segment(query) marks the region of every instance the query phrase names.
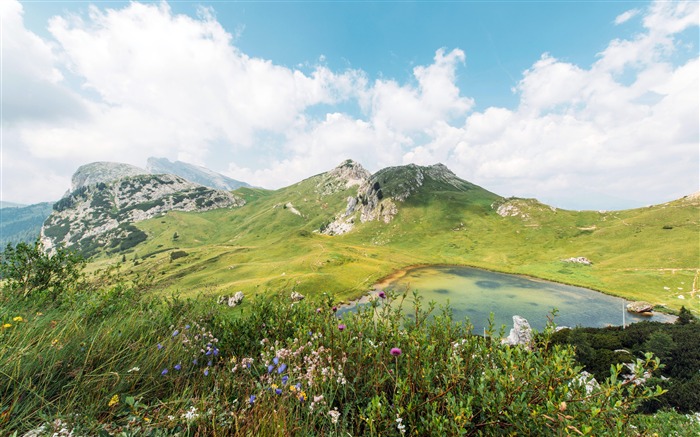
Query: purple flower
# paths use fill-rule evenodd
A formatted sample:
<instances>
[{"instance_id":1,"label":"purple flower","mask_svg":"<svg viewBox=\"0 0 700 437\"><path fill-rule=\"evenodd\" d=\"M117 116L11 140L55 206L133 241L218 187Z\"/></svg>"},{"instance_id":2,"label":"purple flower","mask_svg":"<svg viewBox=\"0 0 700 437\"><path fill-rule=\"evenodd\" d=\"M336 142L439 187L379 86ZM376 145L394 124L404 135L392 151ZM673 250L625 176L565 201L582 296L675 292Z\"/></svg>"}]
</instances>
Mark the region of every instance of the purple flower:
<instances>
[{"instance_id":1,"label":"purple flower","mask_svg":"<svg viewBox=\"0 0 700 437\"><path fill-rule=\"evenodd\" d=\"M378 294L379 297L383 299L387 298L386 297L386 295L384 291L380 291Z\"/></svg>"},{"instance_id":2,"label":"purple flower","mask_svg":"<svg viewBox=\"0 0 700 437\"><path fill-rule=\"evenodd\" d=\"M253 405L256 399L256 396L254 395L250 395L249 402L249 404Z\"/></svg>"},{"instance_id":3,"label":"purple flower","mask_svg":"<svg viewBox=\"0 0 700 437\"><path fill-rule=\"evenodd\" d=\"M286 370L287 366L287 365L283 363L283 364L280 365L277 371L278 374L280 374L284 372Z\"/></svg>"},{"instance_id":4,"label":"purple flower","mask_svg":"<svg viewBox=\"0 0 700 437\"><path fill-rule=\"evenodd\" d=\"M174 367L174 369L179 371L180 369L181 371L181 366L180 364L176 364Z\"/></svg>"},{"instance_id":5,"label":"purple flower","mask_svg":"<svg viewBox=\"0 0 700 437\"><path fill-rule=\"evenodd\" d=\"M197 358L193 359L193 364L196 365L198 364L198 360L196 359Z\"/></svg>"},{"instance_id":6,"label":"purple flower","mask_svg":"<svg viewBox=\"0 0 700 437\"><path fill-rule=\"evenodd\" d=\"M174 337L178 335L179 333L179 331L177 330L175 330L172 335Z\"/></svg>"},{"instance_id":7,"label":"purple flower","mask_svg":"<svg viewBox=\"0 0 700 437\"><path fill-rule=\"evenodd\" d=\"M297 390L301 390L301 383L297 383L295 386Z\"/></svg>"},{"instance_id":8,"label":"purple flower","mask_svg":"<svg viewBox=\"0 0 700 437\"><path fill-rule=\"evenodd\" d=\"M219 351L218 348L214 348L213 351L214 356L218 356L219 355Z\"/></svg>"},{"instance_id":9,"label":"purple flower","mask_svg":"<svg viewBox=\"0 0 700 437\"><path fill-rule=\"evenodd\" d=\"M278 388L276 389L275 390L275 391L277 395L281 395L282 393L282 389Z\"/></svg>"},{"instance_id":10,"label":"purple flower","mask_svg":"<svg viewBox=\"0 0 700 437\"><path fill-rule=\"evenodd\" d=\"M186 326L185 324L185 329L188 330L190 329L190 325L188 323Z\"/></svg>"},{"instance_id":11,"label":"purple flower","mask_svg":"<svg viewBox=\"0 0 700 437\"><path fill-rule=\"evenodd\" d=\"M166 368L162 370L161 375L166 375L168 373L168 369Z\"/></svg>"},{"instance_id":12,"label":"purple flower","mask_svg":"<svg viewBox=\"0 0 700 437\"><path fill-rule=\"evenodd\" d=\"M393 348L390 350L390 354L393 356L399 356L402 354L402 350L399 348Z\"/></svg>"},{"instance_id":13,"label":"purple flower","mask_svg":"<svg viewBox=\"0 0 700 437\"><path fill-rule=\"evenodd\" d=\"M158 350L161 350L163 348L162 344L158 343L157 346Z\"/></svg>"},{"instance_id":14,"label":"purple flower","mask_svg":"<svg viewBox=\"0 0 700 437\"><path fill-rule=\"evenodd\" d=\"M269 366L268 364L267 372L270 373L271 373L274 368L274 365L270 364Z\"/></svg>"},{"instance_id":15,"label":"purple flower","mask_svg":"<svg viewBox=\"0 0 700 437\"><path fill-rule=\"evenodd\" d=\"M209 368L205 368L205 370L203 372L204 376L208 376L209 374Z\"/></svg>"},{"instance_id":16,"label":"purple flower","mask_svg":"<svg viewBox=\"0 0 700 437\"><path fill-rule=\"evenodd\" d=\"M207 354L207 356L212 354L212 350L210 349L209 348L205 354L206 356Z\"/></svg>"},{"instance_id":17,"label":"purple flower","mask_svg":"<svg viewBox=\"0 0 700 437\"><path fill-rule=\"evenodd\" d=\"M207 364L207 366L211 367L212 366L212 362L210 359Z\"/></svg>"},{"instance_id":18,"label":"purple flower","mask_svg":"<svg viewBox=\"0 0 700 437\"><path fill-rule=\"evenodd\" d=\"M273 362L275 365L279 364L279 358L277 357L276 356L273 360Z\"/></svg>"},{"instance_id":19,"label":"purple flower","mask_svg":"<svg viewBox=\"0 0 700 437\"><path fill-rule=\"evenodd\" d=\"M338 327L339 330L342 331L346 328L346 325L344 324L339 324Z\"/></svg>"},{"instance_id":20,"label":"purple flower","mask_svg":"<svg viewBox=\"0 0 700 437\"><path fill-rule=\"evenodd\" d=\"M286 375L284 375L281 380L283 385L286 385L287 382L289 377Z\"/></svg>"},{"instance_id":21,"label":"purple flower","mask_svg":"<svg viewBox=\"0 0 700 437\"><path fill-rule=\"evenodd\" d=\"M337 312L338 309L337 306L334 306L333 305L332 310L334 313Z\"/></svg>"}]
</instances>

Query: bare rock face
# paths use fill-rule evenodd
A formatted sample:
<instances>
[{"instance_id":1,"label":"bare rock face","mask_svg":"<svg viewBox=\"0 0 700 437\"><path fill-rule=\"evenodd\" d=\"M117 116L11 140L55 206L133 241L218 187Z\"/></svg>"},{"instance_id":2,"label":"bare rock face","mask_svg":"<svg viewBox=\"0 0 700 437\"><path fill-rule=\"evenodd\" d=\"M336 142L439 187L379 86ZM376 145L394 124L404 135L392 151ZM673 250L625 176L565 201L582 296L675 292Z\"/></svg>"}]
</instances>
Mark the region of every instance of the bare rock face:
<instances>
[{"instance_id":1,"label":"bare rock face","mask_svg":"<svg viewBox=\"0 0 700 437\"><path fill-rule=\"evenodd\" d=\"M73 175L71 182L71 193L81 188L100 183L105 183L128 177L149 174L147 170L129 164L109 162L93 162L79 167Z\"/></svg>"},{"instance_id":2,"label":"bare rock face","mask_svg":"<svg viewBox=\"0 0 700 437\"><path fill-rule=\"evenodd\" d=\"M628 312L640 314L649 313L653 312L653 305L650 303L642 301L636 301L626 304L626 308Z\"/></svg>"},{"instance_id":3,"label":"bare rock face","mask_svg":"<svg viewBox=\"0 0 700 437\"><path fill-rule=\"evenodd\" d=\"M502 340L502 343L513 346L518 345L523 345L529 348L532 343L532 330L527 320L520 316L514 314L513 319L514 327L512 328L508 337Z\"/></svg>"},{"instance_id":4,"label":"bare rock face","mask_svg":"<svg viewBox=\"0 0 700 437\"><path fill-rule=\"evenodd\" d=\"M113 170L121 165L102 166L102 162L98 167L99 177L93 177L86 166L81 167L73 179L78 188L54 204L53 211L44 224L41 231L41 239L45 249L50 252L58 245L75 248L88 258L100 248L113 251L124 250L144 240L147 236L135 227L134 223L149 219L170 211L204 211L213 209L242 206L245 201L229 192L216 190L192 183L173 175L158 175L142 174L134 176L126 176L110 180L115 174Z\"/></svg>"}]
</instances>

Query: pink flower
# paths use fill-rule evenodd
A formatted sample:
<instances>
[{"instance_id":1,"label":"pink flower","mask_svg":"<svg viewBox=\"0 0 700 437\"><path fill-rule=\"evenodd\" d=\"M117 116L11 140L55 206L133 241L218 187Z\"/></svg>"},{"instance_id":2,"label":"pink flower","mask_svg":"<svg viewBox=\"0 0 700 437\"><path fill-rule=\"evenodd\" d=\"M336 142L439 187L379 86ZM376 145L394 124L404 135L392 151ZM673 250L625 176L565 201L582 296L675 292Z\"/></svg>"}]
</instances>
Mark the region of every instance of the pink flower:
<instances>
[{"instance_id":1,"label":"pink flower","mask_svg":"<svg viewBox=\"0 0 700 437\"><path fill-rule=\"evenodd\" d=\"M342 331L346 328L346 325L344 324L339 324L338 327L339 330Z\"/></svg>"},{"instance_id":2,"label":"pink flower","mask_svg":"<svg viewBox=\"0 0 700 437\"><path fill-rule=\"evenodd\" d=\"M390 354L393 356L399 356L402 354L402 350L399 348L393 348L390 350Z\"/></svg>"},{"instance_id":3,"label":"pink flower","mask_svg":"<svg viewBox=\"0 0 700 437\"><path fill-rule=\"evenodd\" d=\"M379 297L383 299L387 298L386 297L386 295L384 291L380 291L378 294Z\"/></svg>"}]
</instances>

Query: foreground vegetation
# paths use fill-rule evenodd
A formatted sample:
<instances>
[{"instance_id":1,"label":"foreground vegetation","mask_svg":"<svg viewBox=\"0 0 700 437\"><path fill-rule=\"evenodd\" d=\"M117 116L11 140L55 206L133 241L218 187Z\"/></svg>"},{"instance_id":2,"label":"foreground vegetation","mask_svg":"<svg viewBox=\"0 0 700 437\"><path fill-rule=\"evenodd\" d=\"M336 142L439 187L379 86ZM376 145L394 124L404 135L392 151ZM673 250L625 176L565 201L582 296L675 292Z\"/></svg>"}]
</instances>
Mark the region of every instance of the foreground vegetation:
<instances>
[{"instance_id":1,"label":"foreground vegetation","mask_svg":"<svg viewBox=\"0 0 700 437\"><path fill-rule=\"evenodd\" d=\"M659 361L649 354L632 357L637 366L631 375L617 364L596 385L582 375L572 347L552 344L552 324L528 346L504 346L498 339L504 334L491 329L487 337L471 336L469 322L452 320L446 308L436 310L413 295L414 319L407 319L386 303L406 296L381 296L357 312L336 316L334 295L328 294L294 303L286 292L272 299L248 298L236 309L215 305L208 299L161 298L144 291L144 282L124 281L116 268L86 278L81 272L78 261L60 252L54 263L26 263L15 257L2 259L4 281L0 309L0 431L5 435L138 435L157 436L182 435L544 435L689 435L700 432L698 419L666 410L652 417L636 414L640 405L661 395L661 388L641 381L659 369ZM78 273L69 283L54 275L58 282L19 281L27 271L30 279L45 270Z\"/></svg>"}]
</instances>

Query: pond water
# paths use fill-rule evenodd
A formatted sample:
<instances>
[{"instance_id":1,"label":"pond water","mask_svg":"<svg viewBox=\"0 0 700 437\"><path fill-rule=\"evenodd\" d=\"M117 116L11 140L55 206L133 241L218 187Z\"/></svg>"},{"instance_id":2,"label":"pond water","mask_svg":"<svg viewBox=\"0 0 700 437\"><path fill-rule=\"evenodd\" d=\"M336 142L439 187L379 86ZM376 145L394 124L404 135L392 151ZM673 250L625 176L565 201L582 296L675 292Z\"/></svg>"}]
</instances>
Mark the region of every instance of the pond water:
<instances>
[{"instance_id":1,"label":"pond water","mask_svg":"<svg viewBox=\"0 0 700 437\"><path fill-rule=\"evenodd\" d=\"M378 285L385 290L394 290L399 294L408 289L408 295L403 304L403 309L409 317L413 310L412 293L415 289L423 298L424 305L433 300L436 304L436 309L449 303L455 321L462 321L468 318L473 325L475 333L481 333L488 325L490 313L494 313L495 329L500 329L501 325L506 325L506 336L512 325L512 316L517 314L527 319L532 327L540 331L545 327L548 316L554 307L559 311L554 321L559 326L583 326L587 327L622 326L624 311L625 324L646 320L668 322L675 320L673 316L657 313L650 317L633 314L622 310L628 301L592 290L514 275L498 273L473 268L449 266L429 266L410 269L404 275L396 277Z\"/></svg>"}]
</instances>

